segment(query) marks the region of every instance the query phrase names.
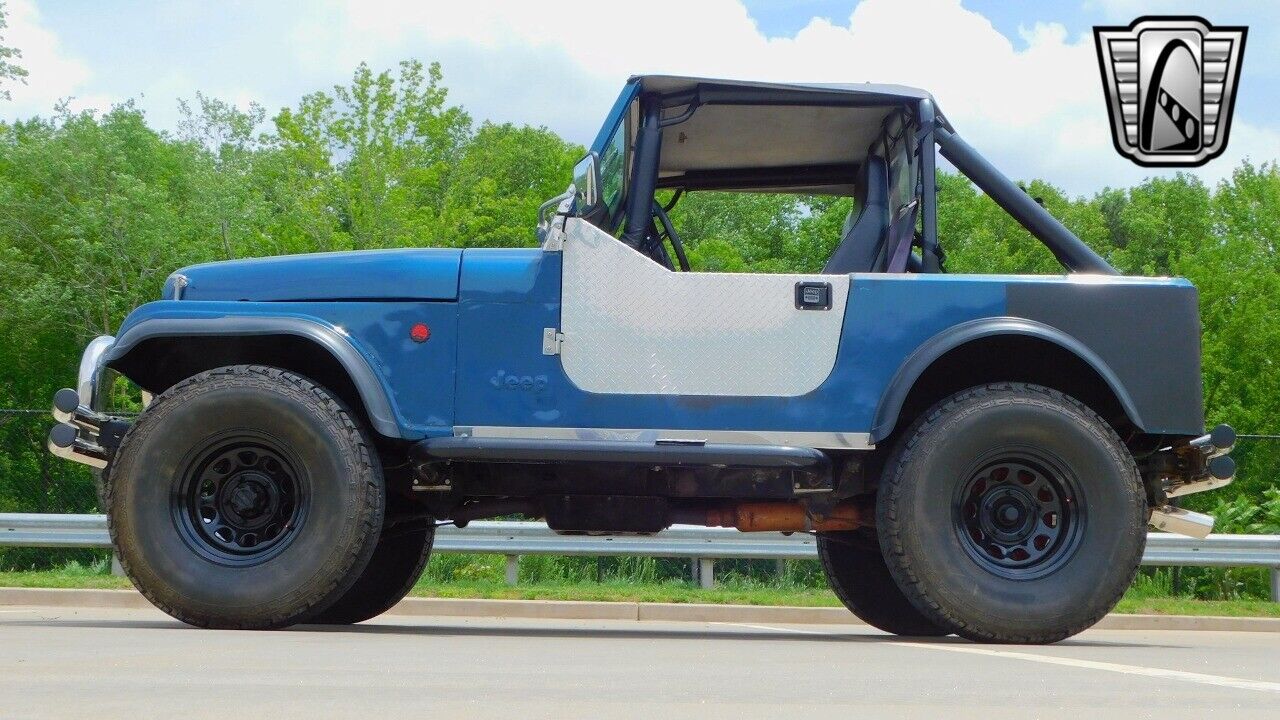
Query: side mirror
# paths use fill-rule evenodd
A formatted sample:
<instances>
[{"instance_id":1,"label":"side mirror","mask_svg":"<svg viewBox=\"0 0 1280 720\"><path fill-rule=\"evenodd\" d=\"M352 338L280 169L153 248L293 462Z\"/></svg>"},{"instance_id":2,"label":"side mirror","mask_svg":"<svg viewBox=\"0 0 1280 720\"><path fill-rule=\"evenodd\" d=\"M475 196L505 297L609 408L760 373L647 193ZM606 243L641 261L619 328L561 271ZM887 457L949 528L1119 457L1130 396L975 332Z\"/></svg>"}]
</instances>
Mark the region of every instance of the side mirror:
<instances>
[{"instance_id":1,"label":"side mirror","mask_svg":"<svg viewBox=\"0 0 1280 720\"><path fill-rule=\"evenodd\" d=\"M593 152L586 156L575 165L573 173L574 199L574 213L580 217L589 215L596 210L600 202L600 174L597 154Z\"/></svg>"}]
</instances>

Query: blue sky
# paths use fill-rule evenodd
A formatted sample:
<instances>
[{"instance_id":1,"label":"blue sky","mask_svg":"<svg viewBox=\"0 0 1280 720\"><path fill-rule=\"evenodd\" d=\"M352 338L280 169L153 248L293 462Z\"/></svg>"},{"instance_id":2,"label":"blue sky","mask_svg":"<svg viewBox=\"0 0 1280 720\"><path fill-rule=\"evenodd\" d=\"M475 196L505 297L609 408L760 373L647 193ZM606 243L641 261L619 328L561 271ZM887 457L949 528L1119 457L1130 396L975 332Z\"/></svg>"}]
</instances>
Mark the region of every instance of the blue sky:
<instances>
[{"instance_id":1,"label":"blue sky","mask_svg":"<svg viewBox=\"0 0 1280 720\"><path fill-rule=\"evenodd\" d=\"M1090 34L1095 25L1125 25L1143 14L1181 15L1188 14L1201 15L1216 25L1244 25L1250 27L1249 58L1241 84L1248 89L1238 95L1237 114L1280 128L1280 123L1270 122L1271 105L1280 97L1280 72L1277 68L1277 53L1266 46L1280 41L1280 15L1266 3L1221 1L1217 2L1124 2L1113 3L1077 1L1029 3L1023 0L963 0L963 6L984 16L1002 34L1017 46L1026 47L1018 31L1039 22L1062 24L1069 37ZM772 35L792 35L805 26L813 16L847 20L858 0L746 0L745 5L765 33Z\"/></svg>"},{"instance_id":2,"label":"blue sky","mask_svg":"<svg viewBox=\"0 0 1280 720\"><path fill-rule=\"evenodd\" d=\"M273 112L310 91L345 81L361 59L381 70L405 58L441 61L452 96L478 118L544 125L577 142L587 142L627 74L650 71L782 80L899 82L928 88L961 132L1012 176L1046 178L1076 194L1138 182L1153 171L1134 166L1113 152L1091 36L1095 24L1125 24L1142 14L1199 14L1216 24L1247 24L1250 35L1230 145L1225 155L1197 172L1214 183L1246 157L1258 163L1280 157L1280 122L1269 112L1280 92L1280 3L1251 0L1212 3L1171 0L1070 0L1052 3L980 0L649 0L647 13L634 13L634 3L570 0L544 3L491 0L445 3L410 0L158 1L6 0L11 17L6 42L21 49L31 76L28 86L13 88L14 101L0 105L0 116L46 115L60 98L72 97L75 108L100 108L134 97L159 128L175 127L177 100L200 91L244 105L257 101Z\"/></svg>"}]
</instances>

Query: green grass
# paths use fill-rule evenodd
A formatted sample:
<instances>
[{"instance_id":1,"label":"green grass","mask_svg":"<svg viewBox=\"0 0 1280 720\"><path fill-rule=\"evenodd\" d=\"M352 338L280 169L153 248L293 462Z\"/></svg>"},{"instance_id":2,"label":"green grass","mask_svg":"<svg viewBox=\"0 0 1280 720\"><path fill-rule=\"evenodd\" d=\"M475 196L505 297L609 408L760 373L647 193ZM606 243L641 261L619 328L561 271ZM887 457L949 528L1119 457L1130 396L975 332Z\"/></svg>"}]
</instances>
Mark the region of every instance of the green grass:
<instances>
[{"instance_id":1,"label":"green grass","mask_svg":"<svg viewBox=\"0 0 1280 720\"><path fill-rule=\"evenodd\" d=\"M131 583L125 578L111 575L109 560L104 559L87 564L71 561L54 570L9 571L0 571L0 587L61 588L102 589L111 589L132 588Z\"/></svg>"},{"instance_id":2,"label":"green grass","mask_svg":"<svg viewBox=\"0 0 1280 720\"><path fill-rule=\"evenodd\" d=\"M790 580L767 582L747 576L727 574L720 586L706 591L685 580L639 581L627 577L607 576L600 582L573 576L582 574L553 564L522 563L520 585L508 586L501 579L501 556L445 556L451 560L434 565L413 590L412 595L421 597L628 602L729 604L776 606L839 607L839 602L827 588L814 586L806 576L803 584ZM1280 603L1258 600L1199 600L1188 597L1172 597L1168 574L1141 575L1114 611L1123 613L1233 616L1244 617L1280 617ZM106 560L85 564L72 561L55 570L0 572L0 586L48 588L130 588L128 580L111 575ZM644 573L644 566L627 566L627 571ZM544 575L527 579L524 575Z\"/></svg>"},{"instance_id":3,"label":"green grass","mask_svg":"<svg viewBox=\"0 0 1280 720\"><path fill-rule=\"evenodd\" d=\"M1280 603L1263 600L1200 600L1192 598L1135 598L1127 594L1112 612L1130 614L1187 615L1248 617L1280 617Z\"/></svg>"},{"instance_id":4,"label":"green grass","mask_svg":"<svg viewBox=\"0 0 1280 720\"><path fill-rule=\"evenodd\" d=\"M839 601L828 589L814 588L719 587L705 591L688 582L673 581L639 584L621 580L606 580L602 582L544 582L509 586L499 581L460 581L440 584L426 579L414 588L411 595L423 597L626 602L727 604L780 606L839 606Z\"/></svg>"}]
</instances>

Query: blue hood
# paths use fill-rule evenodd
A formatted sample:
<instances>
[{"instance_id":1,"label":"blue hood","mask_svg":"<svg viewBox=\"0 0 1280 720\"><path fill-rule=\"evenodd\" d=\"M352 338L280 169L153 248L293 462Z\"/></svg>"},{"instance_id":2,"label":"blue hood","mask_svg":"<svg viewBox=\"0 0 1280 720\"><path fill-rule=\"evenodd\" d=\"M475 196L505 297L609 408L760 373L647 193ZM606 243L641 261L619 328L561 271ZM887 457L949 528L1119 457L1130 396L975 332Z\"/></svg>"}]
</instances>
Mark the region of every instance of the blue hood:
<instances>
[{"instance_id":1,"label":"blue hood","mask_svg":"<svg viewBox=\"0 0 1280 720\"><path fill-rule=\"evenodd\" d=\"M180 295L183 300L272 302L281 301L444 300L457 300L462 250L456 249L391 249L282 256L201 264L180 269L166 281L163 299L173 299L178 275L187 278Z\"/></svg>"}]
</instances>

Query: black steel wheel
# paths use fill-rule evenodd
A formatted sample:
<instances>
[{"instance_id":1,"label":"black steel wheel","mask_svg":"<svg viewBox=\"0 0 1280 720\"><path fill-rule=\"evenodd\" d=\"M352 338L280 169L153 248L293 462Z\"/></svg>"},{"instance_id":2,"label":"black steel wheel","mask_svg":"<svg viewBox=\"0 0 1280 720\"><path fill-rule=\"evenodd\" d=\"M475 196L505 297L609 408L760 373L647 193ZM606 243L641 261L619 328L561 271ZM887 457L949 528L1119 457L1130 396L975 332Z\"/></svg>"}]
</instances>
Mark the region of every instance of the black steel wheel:
<instances>
[{"instance_id":1,"label":"black steel wheel","mask_svg":"<svg viewBox=\"0 0 1280 720\"><path fill-rule=\"evenodd\" d=\"M966 473L970 479L960 486L953 502L955 525L964 547L974 562L993 574L1012 579L1033 579L1053 572L1077 550L1085 525L1086 517L1080 503L1077 483L1070 471L1035 455L1034 451L1011 448L995 450L991 459L980 461L976 470Z\"/></svg>"},{"instance_id":2,"label":"black steel wheel","mask_svg":"<svg viewBox=\"0 0 1280 720\"><path fill-rule=\"evenodd\" d=\"M200 373L161 393L128 431L112 463L107 501L108 523L122 566L136 587L158 608L189 624L210 628L271 629L306 621L336 603L363 573L376 547L385 507L382 472L370 442L350 412L327 390L298 375L265 366L232 366Z\"/></svg>"},{"instance_id":3,"label":"black steel wheel","mask_svg":"<svg viewBox=\"0 0 1280 720\"><path fill-rule=\"evenodd\" d=\"M1145 546L1146 499L1134 460L1113 429L1081 402L1054 390L1030 384L1004 383L971 388L947 398L920 417L905 431L888 461L877 494L877 529L888 569L910 603L930 620L969 639L992 642L1044 643L1057 641L1088 628L1110 611L1133 580Z\"/></svg>"},{"instance_id":4,"label":"black steel wheel","mask_svg":"<svg viewBox=\"0 0 1280 720\"><path fill-rule=\"evenodd\" d=\"M219 437L196 449L192 460L183 471L178 491L171 496L173 519L192 549L211 562L230 566L255 564L266 561L284 549L305 519L310 497L309 481L301 470L304 466L273 438L263 433L238 432L228 437Z\"/></svg>"}]
</instances>

